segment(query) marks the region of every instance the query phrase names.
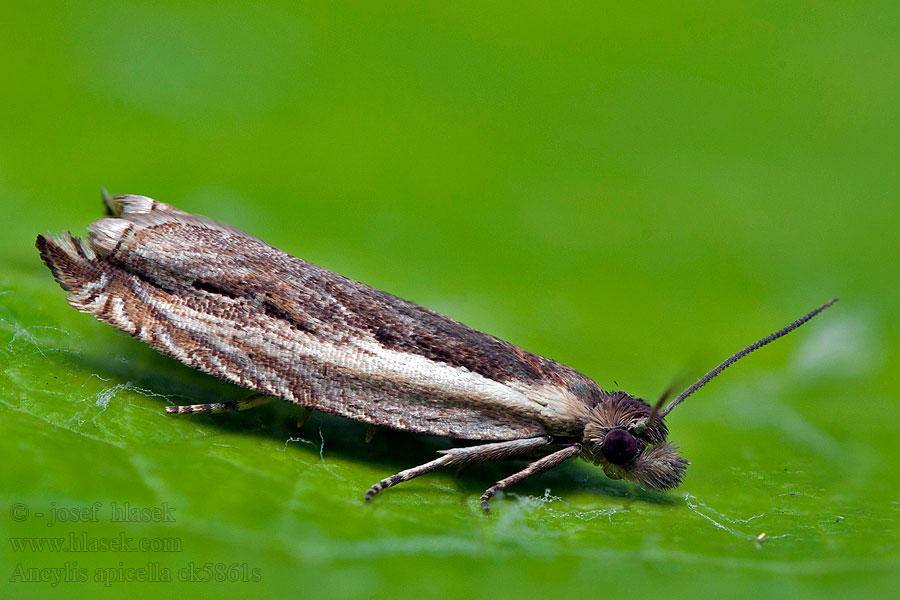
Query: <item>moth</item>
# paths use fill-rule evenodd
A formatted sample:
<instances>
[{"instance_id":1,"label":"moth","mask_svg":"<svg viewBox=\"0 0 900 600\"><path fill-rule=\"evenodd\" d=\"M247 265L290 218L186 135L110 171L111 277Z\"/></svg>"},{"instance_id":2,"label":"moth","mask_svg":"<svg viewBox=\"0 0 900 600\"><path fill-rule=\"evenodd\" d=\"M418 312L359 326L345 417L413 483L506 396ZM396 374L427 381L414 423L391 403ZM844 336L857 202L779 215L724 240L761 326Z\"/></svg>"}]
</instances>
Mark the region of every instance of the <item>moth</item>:
<instances>
[{"instance_id":1,"label":"moth","mask_svg":"<svg viewBox=\"0 0 900 600\"><path fill-rule=\"evenodd\" d=\"M732 355L663 407L666 395L653 405L622 391L608 391L572 368L527 351L423 307L296 258L237 229L142 196L103 194L108 216L91 223L86 241L68 233L37 236L36 247L73 308L88 313L191 367L255 391L256 395L234 402L166 407L171 414L245 409L273 398L374 425L478 443L441 451L439 458L380 480L364 494L368 501L382 490L441 467L541 456L525 468L488 488L480 498L482 509L489 513L489 499L508 486L577 457L601 467L609 478L628 480L646 489L665 490L681 484L688 463L667 439L666 417L675 407L740 358L802 325L838 299L831 300L780 330Z\"/></svg>"}]
</instances>

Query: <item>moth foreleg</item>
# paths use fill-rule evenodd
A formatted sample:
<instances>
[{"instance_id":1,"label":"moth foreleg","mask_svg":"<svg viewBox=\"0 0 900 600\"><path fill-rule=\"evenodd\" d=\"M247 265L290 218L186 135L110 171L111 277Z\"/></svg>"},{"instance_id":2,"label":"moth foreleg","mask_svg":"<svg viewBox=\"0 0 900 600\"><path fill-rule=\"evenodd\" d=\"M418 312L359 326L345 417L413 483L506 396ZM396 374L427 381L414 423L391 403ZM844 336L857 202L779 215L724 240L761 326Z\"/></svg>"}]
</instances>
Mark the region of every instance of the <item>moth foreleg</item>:
<instances>
[{"instance_id":1,"label":"moth foreleg","mask_svg":"<svg viewBox=\"0 0 900 600\"><path fill-rule=\"evenodd\" d=\"M532 475L539 474L557 466L563 462L577 455L581 452L581 447L577 444L573 444L550 454L532 463L522 470L502 480L484 492L480 499L482 508L486 514L490 512L489 500L498 492L510 485L514 484Z\"/></svg>"},{"instance_id":2,"label":"moth foreleg","mask_svg":"<svg viewBox=\"0 0 900 600\"><path fill-rule=\"evenodd\" d=\"M252 394L241 400L215 403L172 406L167 406L165 410L167 414L218 413L237 410L238 411L244 410L262 405L272 401L273 397L260 394Z\"/></svg>"},{"instance_id":3,"label":"moth foreleg","mask_svg":"<svg viewBox=\"0 0 900 600\"><path fill-rule=\"evenodd\" d=\"M462 448L455 448L442 451L443 455L439 458L413 468L402 471L375 484L365 493L365 500L369 501L380 491L444 466L489 462L516 457L535 449L550 444L552 439L548 436L539 437L485 444Z\"/></svg>"}]
</instances>

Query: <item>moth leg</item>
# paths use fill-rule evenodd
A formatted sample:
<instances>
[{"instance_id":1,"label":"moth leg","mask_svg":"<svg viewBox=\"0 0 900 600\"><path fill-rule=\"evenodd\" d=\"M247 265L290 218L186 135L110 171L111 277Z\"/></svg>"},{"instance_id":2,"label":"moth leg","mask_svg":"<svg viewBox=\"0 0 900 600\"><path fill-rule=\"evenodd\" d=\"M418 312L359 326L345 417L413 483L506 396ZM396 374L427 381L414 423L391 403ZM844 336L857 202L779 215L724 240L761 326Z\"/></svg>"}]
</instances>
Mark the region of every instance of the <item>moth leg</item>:
<instances>
[{"instance_id":1,"label":"moth leg","mask_svg":"<svg viewBox=\"0 0 900 600\"><path fill-rule=\"evenodd\" d=\"M215 413L227 412L236 410L239 411L244 410L262 405L272 401L275 397L258 394L251 394L245 398L237 401L232 401L215 403L171 406L167 406L164 411L168 414Z\"/></svg>"},{"instance_id":2,"label":"moth leg","mask_svg":"<svg viewBox=\"0 0 900 600\"><path fill-rule=\"evenodd\" d=\"M314 412L314 407L305 407L303 412L296 425L298 429L302 428L305 423Z\"/></svg>"},{"instance_id":3,"label":"moth leg","mask_svg":"<svg viewBox=\"0 0 900 600\"><path fill-rule=\"evenodd\" d=\"M480 499L482 508L486 514L490 512L489 500L499 491L532 475L538 474L555 467L567 460L577 455L581 452L581 447L577 443L563 448L540 459L530 464L525 469L502 480L484 492Z\"/></svg>"},{"instance_id":4,"label":"moth leg","mask_svg":"<svg viewBox=\"0 0 900 600\"><path fill-rule=\"evenodd\" d=\"M551 444L550 436L539 437L485 444L470 447L449 449L442 451L443 456L424 464L402 471L375 484L365 493L365 500L369 501L380 491L421 475L443 466L490 462L515 457L534 449Z\"/></svg>"},{"instance_id":5,"label":"moth leg","mask_svg":"<svg viewBox=\"0 0 900 600\"><path fill-rule=\"evenodd\" d=\"M370 443L374 437L377 430L377 425L371 425L367 431L365 437L365 443Z\"/></svg>"}]
</instances>

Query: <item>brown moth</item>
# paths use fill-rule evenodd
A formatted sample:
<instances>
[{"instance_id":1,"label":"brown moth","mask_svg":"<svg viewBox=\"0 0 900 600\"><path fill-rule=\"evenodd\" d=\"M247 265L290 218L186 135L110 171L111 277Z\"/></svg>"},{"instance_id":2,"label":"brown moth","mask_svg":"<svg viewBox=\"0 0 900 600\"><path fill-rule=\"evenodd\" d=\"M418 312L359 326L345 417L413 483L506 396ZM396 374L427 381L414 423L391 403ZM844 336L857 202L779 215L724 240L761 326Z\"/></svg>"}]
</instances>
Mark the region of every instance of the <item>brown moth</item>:
<instances>
[{"instance_id":1,"label":"brown moth","mask_svg":"<svg viewBox=\"0 0 900 600\"><path fill-rule=\"evenodd\" d=\"M272 397L378 426L483 443L442 451L439 458L384 479L367 490L366 501L384 489L443 466L456 466L543 454L523 470L498 482L481 495L481 506L488 513L490 497L510 485L577 456L602 467L607 476L658 491L679 486L688 463L667 440L666 416L681 402L738 359L798 327L835 302L831 300L782 329L731 356L664 407L665 396L653 406L626 393L602 390L593 380L567 366L529 352L435 312L291 256L239 230L139 195L103 196L109 216L91 223L87 241L67 233L37 236L37 248L74 309L91 314L189 366L255 391L258 395L241 401L166 408L169 413L214 412L252 407Z\"/></svg>"}]
</instances>

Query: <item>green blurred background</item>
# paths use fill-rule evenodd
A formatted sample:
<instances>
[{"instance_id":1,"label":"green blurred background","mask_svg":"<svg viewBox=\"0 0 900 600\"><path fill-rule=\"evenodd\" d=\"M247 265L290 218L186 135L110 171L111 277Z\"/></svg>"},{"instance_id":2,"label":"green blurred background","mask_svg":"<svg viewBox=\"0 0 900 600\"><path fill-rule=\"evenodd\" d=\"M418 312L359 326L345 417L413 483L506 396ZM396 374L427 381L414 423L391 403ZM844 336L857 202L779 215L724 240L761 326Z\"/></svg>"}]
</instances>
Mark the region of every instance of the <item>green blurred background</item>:
<instances>
[{"instance_id":1,"label":"green blurred background","mask_svg":"<svg viewBox=\"0 0 900 600\"><path fill-rule=\"evenodd\" d=\"M900 581L900 477L896 444L900 402L899 209L900 4L884 3L702 3L632 7L595 3L283 4L78 2L7 6L1 22L0 198L3 217L0 281L0 532L3 596L187 595L418 598L642 595L754 597L873 597L896 594ZM174 419L163 416L164 405L241 398L245 392L194 372L68 306L33 247L36 233L69 229L78 235L100 213L99 186L115 192L143 194L230 223L303 258L409 299L583 371L602 385L653 399L672 381L686 383L729 354L835 295L843 300L805 328L742 362L671 415L670 433L693 463L682 489L653 495L608 479L590 464L567 464L496 499L488 518L477 507L479 492L520 465L503 464L428 475L362 503L362 492L382 477L431 458L450 442L384 430L365 445L365 425L318 415L297 431L298 410L284 402L239 414ZM124 536L157 544L147 551L75 553L16 547L13 538L70 537L94 542ZM123 504L174 509L174 522L112 522L108 511ZM100 503L97 522L50 522L52 510L88 507ZM167 570L176 582L121 582ZM211 582L179 583L204 572Z\"/></svg>"}]
</instances>

